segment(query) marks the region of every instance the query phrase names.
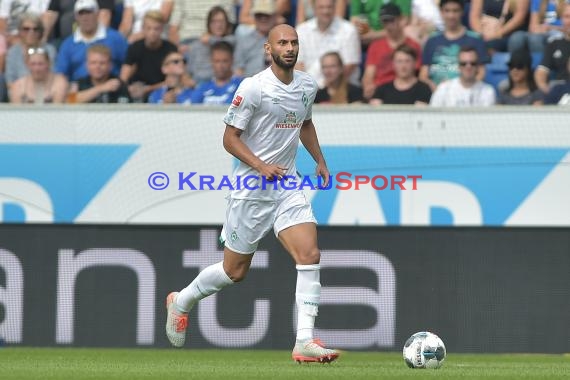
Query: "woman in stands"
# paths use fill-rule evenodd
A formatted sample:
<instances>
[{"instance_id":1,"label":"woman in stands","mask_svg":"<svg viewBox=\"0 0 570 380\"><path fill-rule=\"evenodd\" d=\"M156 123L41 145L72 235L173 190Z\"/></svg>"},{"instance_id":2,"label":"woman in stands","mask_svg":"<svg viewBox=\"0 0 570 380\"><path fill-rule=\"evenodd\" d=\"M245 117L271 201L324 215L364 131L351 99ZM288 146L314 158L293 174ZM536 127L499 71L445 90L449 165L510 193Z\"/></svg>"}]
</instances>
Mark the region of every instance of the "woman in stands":
<instances>
[{"instance_id":1,"label":"woman in stands","mask_svg":"<svg viewBox=\"0 0 570 380\"><path fill-rule=\"evenodd\" d=\"M30 73L14 82L10 90L9 96L11 103L26 103L35 104L58 103L63 103L66 97L69 84L65 76L51 72L50 58L46 50L41 48L30 48L27 53L26 64Z\"/></svg>"},{"instance_id":2,"label":"woman in stands","mask_svg":"<svg viewBox=\"0 0 570 380\"><path fill-rule=\"evenodd\" d=\"M215 43L219 41L226 41L235 47L236 38L232 33L232 25L229 20L229 17L224 8L220 6L215 6L210 9L207 18L207 32L201 38L196 40L189 45L188 54L188 63L187 68L190 75L196 83L206 82L211 80L213 76L210 54L210 47Z\"/></svg>"},{"instance_id":3,"label":"woman in stands","mask_svg":"<svg viewBox=\"0 0 570 380\"><path fill-rule=\"evenodd\" d=\"M471 29L481 34L490 52L498 51L503 52L508 51L513 52L524 47L516 44L517 40L508 40L514 32L527 29L528 24L529 4L529 0L471 0L471 6L469 14L469 21Z\"/></svg>"},{"instance_id":4,"label":"woman in stands","mask_svg":"<svg viewBox=\"0 0 570 380\"><path fill-rule=\"evenodd\" d=\"M532 70L532 61L529 52L524 49L513 52L508 63L509 71L509 83L507 88L499 93L497 104L510 105L542 105L544 102L544 95L536 86Z\"/></svg>"},{"instance_id":5,"label":"woman in stands","mask_svg":"<svg viewBox=\"0 0 570 380\"><path fill-rule=\"evenodd\" d=\"M363 101L362 89L360 87L350 84L344 74L342 59L338 52L331 52L324 54L321 58L321 67L325 81L325 87L316 93L315 103L325 103L340 104L359 103Z\"/></svg>"}]
</instances>

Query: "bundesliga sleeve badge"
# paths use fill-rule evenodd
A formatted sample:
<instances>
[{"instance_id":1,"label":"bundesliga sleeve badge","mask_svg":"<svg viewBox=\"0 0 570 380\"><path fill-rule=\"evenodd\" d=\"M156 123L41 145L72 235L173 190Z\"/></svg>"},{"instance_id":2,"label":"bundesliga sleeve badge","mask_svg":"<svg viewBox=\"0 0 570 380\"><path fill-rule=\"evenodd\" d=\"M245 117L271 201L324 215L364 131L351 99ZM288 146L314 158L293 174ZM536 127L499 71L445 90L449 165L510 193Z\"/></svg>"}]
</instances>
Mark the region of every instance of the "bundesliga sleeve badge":
<instances>
[{"instance_id":1,"label":"bundesliga sleeve badge","mask_svg":"<svg viewBox=\"0 0 570 380\"><path fill-rule=\"evenodd\" d=\"M238 95L236 95L232 102L232 105L236 106L234 107L239 107L243 99L242 96Z\"/></svg>"}]
</instances>

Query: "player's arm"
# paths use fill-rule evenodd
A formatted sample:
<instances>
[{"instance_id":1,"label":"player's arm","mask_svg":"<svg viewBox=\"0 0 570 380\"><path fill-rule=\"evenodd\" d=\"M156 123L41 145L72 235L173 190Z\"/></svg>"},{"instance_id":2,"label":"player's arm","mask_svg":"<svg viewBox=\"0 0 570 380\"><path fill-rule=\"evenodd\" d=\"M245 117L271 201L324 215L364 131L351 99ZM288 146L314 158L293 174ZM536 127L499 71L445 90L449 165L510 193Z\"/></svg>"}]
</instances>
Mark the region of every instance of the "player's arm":
<instances>
[{"instance_id":1,"label":"player's arm","mask_svg":"<svg viewBox=\"0 0 570 380\"><path fill-rule=\"evenodd\" d=\"M316 173L318 176L322 176L324 179L323 187L327 187L329 182L330 177L330 173L328 169L323 155L320 146L314 125L311 118L304 121L300 131L300 140L317 164Z\"/></svg>"},{"instance_id":2,"label":"player's arm","mask_svg":"<svg viewBox=\"0 0 570 380\"><path fill-rule=\"evenodd\" d=\"M242 141L240 137L243 131L240 129L227 124L226 127L223 138L223 145L226 150L235 157L260 173L260 175L266 177L269 181L276 177L279 179L286 173L287 168L273 164L268 164L263 161L252 152L246 144Z\"/></svg>"}]
</instances>

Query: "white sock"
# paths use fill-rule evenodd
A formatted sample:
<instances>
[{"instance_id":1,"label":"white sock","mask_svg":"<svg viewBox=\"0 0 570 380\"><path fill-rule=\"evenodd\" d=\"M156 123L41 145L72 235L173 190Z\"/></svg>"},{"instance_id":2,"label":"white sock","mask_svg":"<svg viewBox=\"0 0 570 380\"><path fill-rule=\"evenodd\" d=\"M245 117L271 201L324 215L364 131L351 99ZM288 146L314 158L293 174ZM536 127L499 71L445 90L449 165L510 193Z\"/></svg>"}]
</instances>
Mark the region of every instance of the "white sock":
<instances>
[{"instance_id":1,"label":"white sock","mask_svg":"<svg viewBox=\"0 0 570 380\"><path fill-rule=\"evenodd\" d=\"M315 318L317 316L320 297L321 286L320 281L320 264L313 264L311 265L296 265L297 273L296 296L297 310L297 340L313 339L313 333Z\"/></svg>"},{"instance_id":2,"label":"white sock","mask_svg":"<svg viewBox=\"0 0 570 380\"><path fill-rule=\"evenodd\" d=\"M180 312L189 312L198 301L210 295L218 292L224 287L233 283L224 270L222 261L207 267L199 273L197 277L185 288L181 290L176 298L176 306Z\"/></svg>"}]
</instances>

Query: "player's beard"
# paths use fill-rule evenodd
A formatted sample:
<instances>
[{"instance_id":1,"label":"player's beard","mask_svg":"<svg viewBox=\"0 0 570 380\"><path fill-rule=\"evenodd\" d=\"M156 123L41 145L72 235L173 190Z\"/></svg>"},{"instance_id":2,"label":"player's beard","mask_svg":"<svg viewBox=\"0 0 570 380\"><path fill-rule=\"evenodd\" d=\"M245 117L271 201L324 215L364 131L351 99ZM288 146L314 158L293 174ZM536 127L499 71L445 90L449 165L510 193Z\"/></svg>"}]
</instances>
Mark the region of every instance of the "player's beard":
<instances>
[{"instance_id":1,"label":"player's beard","mask_svg":"<svg viewBox=\"0 0 570 380\"><path fill-rule=\"evenodd\" d=\"M295 55L294 60L290 63L285 62L279 55L272 53L271 55L274 63L279 67L285 69L291 69L295 67L297 60L298 54Z\"/></svg>"}]
</instances>

